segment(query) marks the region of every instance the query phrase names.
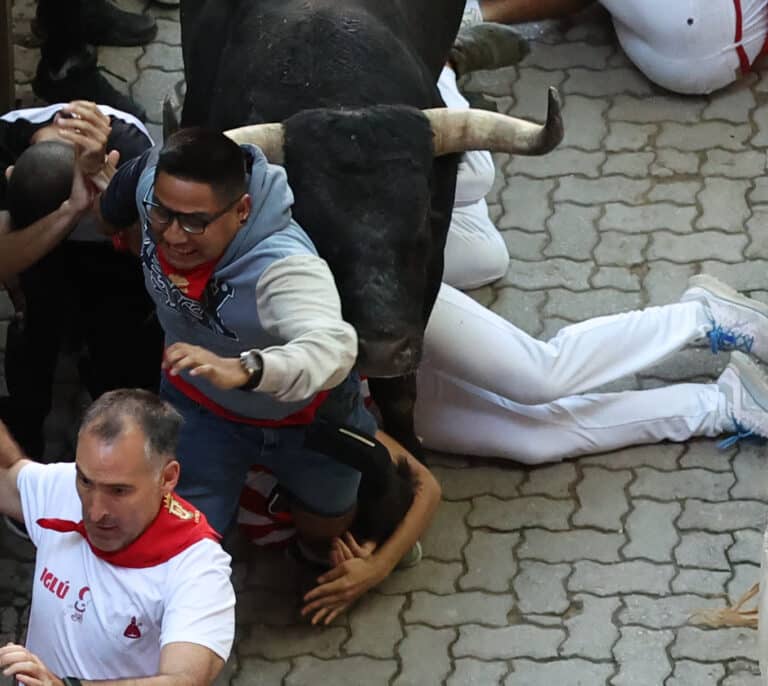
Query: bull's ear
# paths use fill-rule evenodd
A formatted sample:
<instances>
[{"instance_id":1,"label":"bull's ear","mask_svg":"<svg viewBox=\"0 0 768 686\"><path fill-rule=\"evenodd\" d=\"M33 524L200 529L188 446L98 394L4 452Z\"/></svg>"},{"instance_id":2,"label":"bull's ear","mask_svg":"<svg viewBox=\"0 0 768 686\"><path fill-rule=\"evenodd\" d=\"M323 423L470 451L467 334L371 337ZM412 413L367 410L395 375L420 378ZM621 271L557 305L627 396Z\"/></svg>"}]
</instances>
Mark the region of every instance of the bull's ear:
<instances>
[{"instance_id":1,"label":"bull's ear","mask_svg":"<svg viewBox=\"0 0 768 686\"><path fill-rule=\"evenodd\" d=\"M305 448L321 453L360 472L367 484L377 490L376 486L383 486L394 467L387 448L375 438L350 427L317 420L307 428L304 445Z\"/></svg>"}]
</instances>

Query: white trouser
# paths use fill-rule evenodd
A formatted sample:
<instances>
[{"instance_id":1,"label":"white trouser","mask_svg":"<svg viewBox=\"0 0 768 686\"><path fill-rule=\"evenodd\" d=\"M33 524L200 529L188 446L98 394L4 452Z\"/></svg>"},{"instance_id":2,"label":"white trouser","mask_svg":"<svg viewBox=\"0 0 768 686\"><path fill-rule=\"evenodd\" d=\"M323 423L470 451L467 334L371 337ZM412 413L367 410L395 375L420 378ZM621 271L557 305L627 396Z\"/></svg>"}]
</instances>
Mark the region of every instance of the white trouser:
<instances>
[{"instance_id":1,"label":"white trouser","mask_svg":"<svg viewBox=\"0 0 768 686\"><path fill-rule=\"evenodd\" d=\"M705 335L711 323L705 306L695 301L596 318L564 328L547 343L535 339L460 292L443 283L426 330L424 355L418 374L418 398L415 411L416 429L427 448L455 453L512 459L532 465L637 444L666 440L683 441L697 435L716 436L731 428L723 395L716 384L680 384L663 388L630 392L575 395L647 368Z\"/></svg>"},{"instance_id":2,"label":"white trouser","mask_svg":"<svg viewBox=\"0 0 768 686\"><path fill-rule=\"evenodd\" d=\"M454 287L465 289L476 288L494 281L505 275L508 266L509 257L505 242L488 216L488 208L484 199L493 185L495 174L493 159L488 151L469 151L464 154L458 168L454 208L446 242L443 280ZM444 67L438 81L438 87L447 107L459 109L467 108L469 104L458 91L455 74L450 68Z\"/></svg>"}]
</instances>

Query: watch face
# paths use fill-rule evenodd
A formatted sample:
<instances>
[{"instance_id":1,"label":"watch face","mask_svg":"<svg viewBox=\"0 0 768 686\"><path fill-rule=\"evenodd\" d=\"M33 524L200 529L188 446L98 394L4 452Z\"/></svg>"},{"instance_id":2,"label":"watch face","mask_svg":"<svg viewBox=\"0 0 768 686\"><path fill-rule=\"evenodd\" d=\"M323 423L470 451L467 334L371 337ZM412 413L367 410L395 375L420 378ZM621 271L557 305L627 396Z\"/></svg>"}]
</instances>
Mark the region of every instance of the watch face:
<instances>
[{"instance_id":1,"label":"watch face","mask_svg":"<svg viewBox=\"0 0 768 686\"><path fill-rule=\"evenodd\" d=\"M251 350L243 354L243 362L248 371L253 374L261 368L260 360L258 356L255 352Z\"/></svg>"}]
</instances>

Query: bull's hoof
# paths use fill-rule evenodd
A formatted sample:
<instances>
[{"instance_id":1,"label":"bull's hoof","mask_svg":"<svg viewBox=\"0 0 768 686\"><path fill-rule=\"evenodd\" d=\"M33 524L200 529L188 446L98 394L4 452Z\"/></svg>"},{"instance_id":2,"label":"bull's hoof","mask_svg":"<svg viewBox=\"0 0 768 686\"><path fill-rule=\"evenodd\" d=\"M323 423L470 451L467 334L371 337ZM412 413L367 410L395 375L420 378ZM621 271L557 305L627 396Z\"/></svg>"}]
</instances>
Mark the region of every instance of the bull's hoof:
<instances>
[{"instance_id":1,"label":"bull's hoof","mask_svg":"<svg viewBox=\"0 0 768 686\"><path fill-rule=\"evenodd\" d=\"M481 23L461 29L449 54L449 59L459 77L469 72L479 70L490 70L513 65L519 62L529 53L530 49L526 41L515 31L510 27L502 24L492 23Z\"/></svg>"}]
</instances>

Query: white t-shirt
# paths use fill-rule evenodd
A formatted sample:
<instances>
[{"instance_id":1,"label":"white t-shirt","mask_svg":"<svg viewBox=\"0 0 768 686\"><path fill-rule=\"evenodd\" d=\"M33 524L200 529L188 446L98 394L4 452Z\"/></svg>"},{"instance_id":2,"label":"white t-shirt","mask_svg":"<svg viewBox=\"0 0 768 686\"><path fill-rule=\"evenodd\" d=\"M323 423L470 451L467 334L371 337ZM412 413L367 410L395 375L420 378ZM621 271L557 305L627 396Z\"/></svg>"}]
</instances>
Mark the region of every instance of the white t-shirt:
<instances>
[{"instance_id":1,"label":"white t-shirt","mask_svg":"<svg viewBox=\"0 0 768 686\"><path fill-rule=\"evenodd\" d=\"M201 540L164 563L149 568L129 568L112 565L94 555L87 541L78 532L64 533L42 528L36 523L39 518L56 518L81 521L82 511L75 484L76 472L73 463L45 465L31 463L19 471L18 483L27 530L37 549L32 601L26 645L29 650L38 655L54 674L92 680L153 676L158 672L161 647L174 642L188 642L205 646L225 660L229 657L234 635L234 592L230 580L230 556L212 539Z\"/></svg>"}]
</instances>

